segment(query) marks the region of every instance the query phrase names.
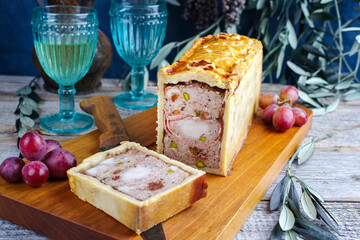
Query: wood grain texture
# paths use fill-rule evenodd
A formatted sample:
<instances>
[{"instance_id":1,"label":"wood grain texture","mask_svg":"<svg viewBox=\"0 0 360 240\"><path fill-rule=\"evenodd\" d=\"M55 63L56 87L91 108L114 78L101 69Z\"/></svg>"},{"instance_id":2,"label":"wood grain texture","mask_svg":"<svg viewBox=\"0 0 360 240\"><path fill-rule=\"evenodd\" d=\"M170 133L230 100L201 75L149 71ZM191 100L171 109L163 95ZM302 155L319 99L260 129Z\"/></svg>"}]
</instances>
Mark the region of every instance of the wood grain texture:
<instances>
[{"instance_id":1,"label":"wood grain texture","mask_svg":"<svg viewBox=\"0 0 360 240\"><path fill-rule=\"evenodd\" d=\"M360 221L360 174L359 148L360 144L360 100L349 102L341 101L336 111L322 116L314 116L312 126L305 141L330 133L336 133L333 137L316 143L316 149L313 157L300 166L293 164L294 174L300 178L323 195L327 206L341 222L339 228L341 235L339 239L351 240L360 238ZM16 145L16 136L14 124L16 117L13 113L19 99L13 96L13 92L28 83L33 77L27 76L0 76L0 161L10 156L18 156ZM259 240L269 239L271 230L278 220L279 211L269 212L268 207L268 200L274 187L284 177L284 168L282 171L236 236L236 240L244 239ZM44 240L48 238L4 220L0 218L0 240L17 240L21 239ZM78 105L79 101L93 96L104 95L113 97L121 91L121 86L118 79L103 79L100 91L89 95L76 95L75 102L76 111L81 111ZM39 105L40 115L42 116L58 111L58 95L47 92L41 88L37 91L44 100ZM62 143L79 135L56 135L46 132L42 132L47 139L54 138ZM262 83L262 92L279 92L283 86L276 84L270 84ZM139 111L117 108L123 119ZM150 86L147 91L156 93L156 87ZM38 122L34 129L40 129Z\"/></svg>"},{"instance_id":2,"label":"wood grain texture","mask_svg":"<svg viewBox=\"0 0 360 240\"><path fill-rule=\"evenodd\" d=\"M284 166L291 155L310 129L312 116L311 111L306 109L309 115L309 122L301 127L295 127L284 133L278 133L270 126L265 126L258 116L254 119L245 144L234 162L230 176L222 177L207 174L208 196L179 214L164 222L164 228L167 239L227 239L234 238L239 230ZM89 204L82 201L69 191L68 181L49 181L37 189L20 182L15 186L0 180L0 204L8 207L0 209L0 217L55 239L93 238L112 239L139 239L139 236L109 216ZM124 123L129 134L134 141L146 146L153 145L156 137L156 107L125 119ZM99 131L94 131L68 141L62 144L64 148L72 152L77 158L79 163L85 158L97 152L99 147ZM50 225L41 225L45 221Z\"/></svg>"}]
</instances>

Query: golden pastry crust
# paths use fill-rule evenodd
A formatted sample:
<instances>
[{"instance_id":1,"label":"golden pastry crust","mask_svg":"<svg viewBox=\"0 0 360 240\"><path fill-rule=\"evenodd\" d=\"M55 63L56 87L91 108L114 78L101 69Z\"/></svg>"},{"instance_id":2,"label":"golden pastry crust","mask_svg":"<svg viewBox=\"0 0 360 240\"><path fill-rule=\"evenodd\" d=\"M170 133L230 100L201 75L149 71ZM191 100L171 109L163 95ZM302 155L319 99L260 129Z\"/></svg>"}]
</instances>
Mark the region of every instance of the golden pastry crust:
<instances>
[{"instance_id":1,"label":"golden pastry crust","mask_svg":"<svg viewBox=\"0 0 360 240\"><path fill-rule=\"evenodd\" d=\"M224 89L228 89L232 92L235 91L249 68L253 63L255 57L262 49L262 45L260 41L244 36L236 34L221 33L214 36L210 35L206 37L197 39L189 50L185 52L183 56L177 61L171 65L164 66L158 73L158 80L164 83L172 83L183 82L183 79L195 79L198 81L207 83L211 86L215 86Z\"/></svg>"},{"instance_id":2,"label":"golden pastry crust","mask_svg":"<svg viewBox=\"0 0 360 240\"><path fill-rule=\"evenodd\" d=\"M102 210L139 234L144 231L185 209L206 195L205 172L197 170L152 151L140 146L139 144L131 142L122 142L120 146L107 151L98 153L89 157L76 167L72 168L67 171L71 191L82 200L87 202ZM97 165L101 162L109 158L114 157L130 149L139 151L155 157L164 162L178 167L187 172L192 174L180 184L155 195L145 200L141 201L118 191L109 186L104 184L97 179L83 173L88 169Z\"/></svg>"},{"instance_id":3,"label":"golden pastry crust","mask_svg":"<svg viewBox=\"0 0 360 240\"><path fill-rule=\"evenodd\" d=\"M161 69L158 74L158 104L157 151L164 154L164 88L169 84L187 83L191 81L196 81L204 83L212 87L217 87L225 90L224 102L225 104L224 114L222 119L223 125L223 129L221 139L221 148L220 153L219 168L211 168L205 167L201 169L209 173L225 176L230 174L232 163L240 150L246 138L247 132L254 116L258 108L261 87L262 59L263 55L261 41L236 34L221 33L214 36L210 35L206 37L196 40L190 49L176 62Z\"/></svg>"}]
</instances>

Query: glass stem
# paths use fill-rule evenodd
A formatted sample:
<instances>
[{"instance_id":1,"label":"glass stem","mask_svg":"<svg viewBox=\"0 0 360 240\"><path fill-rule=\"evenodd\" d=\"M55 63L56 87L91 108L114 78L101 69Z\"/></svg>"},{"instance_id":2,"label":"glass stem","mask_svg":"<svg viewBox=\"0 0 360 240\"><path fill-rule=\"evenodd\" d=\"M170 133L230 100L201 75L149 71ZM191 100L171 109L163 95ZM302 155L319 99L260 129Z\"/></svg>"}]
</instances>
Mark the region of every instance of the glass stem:
<instances>
[{"instance_id":1,"label":"glass stem","mask_svg":"<svg viewBox=\"0 0 360 240\"><path fill-rule=\"evenodd\" d=\"M130 92L133 98L139 98L143 97L145 93L144 88L144 79L145 71L144 67L133 67L131 71L131 92Z\"/></svg>"},{"instance_id":2,"label":"glass stem","mask_svg":"<svg viewBox=\"0 0 360 240\"><path fill-rule=\"evenodd\" d=\"M59 96L60 108L59 114L61 118L67 118L65 119L71 118L75 115L74 102L74 98L76 91L74 85L64 86L60 85L58 91Z\"/></svg>"}]
</instances>

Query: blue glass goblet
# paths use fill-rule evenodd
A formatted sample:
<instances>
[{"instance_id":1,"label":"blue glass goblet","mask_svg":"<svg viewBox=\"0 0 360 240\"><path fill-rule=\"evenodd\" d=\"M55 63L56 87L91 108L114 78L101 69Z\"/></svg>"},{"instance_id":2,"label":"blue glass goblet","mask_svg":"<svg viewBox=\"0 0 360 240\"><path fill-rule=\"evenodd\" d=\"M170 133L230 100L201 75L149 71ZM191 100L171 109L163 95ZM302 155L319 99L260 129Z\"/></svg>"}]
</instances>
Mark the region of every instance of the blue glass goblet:
<instances>
[{"instance_id":1,"label":"blue glass goblet","mask_svg":"<svg viewBox=\"0 0 360 240\"><path fill-rule=\"evenodd\" d=\"M74 105L74 96L76 92L74 84L82 78L90 68L95 52L97 42L98 26L98 22L96 10L87 7L73 6L54 6L37 7L33 9L32 24L32 29L35 49L40 63L47 75L59 84L59 91L60 109L59 113L46 116L41 119L40 124L42 128L50 132L59 133L75 133L87 130L93 126L94 122L91 116L81 113L75 112Z\"/></svg>"},{"instance_id":2,"label":"blue glass goblet","mask_svg":"<svg viewBox=\"0 0 360 240\"><path fill-rule=\"evenodd\" d=\"M143 110L157 105L157 95L144 92L144 76L145 72L144 67L156 56L162 45L165 36L168 14L165 0L112 0L111 4L110 13L111 30L114 43L118 53L132 68L131 73L131 91L119 94L114 98L114 102L119 106L130 109L138 109Z\"/></svg>"}]
</instances>

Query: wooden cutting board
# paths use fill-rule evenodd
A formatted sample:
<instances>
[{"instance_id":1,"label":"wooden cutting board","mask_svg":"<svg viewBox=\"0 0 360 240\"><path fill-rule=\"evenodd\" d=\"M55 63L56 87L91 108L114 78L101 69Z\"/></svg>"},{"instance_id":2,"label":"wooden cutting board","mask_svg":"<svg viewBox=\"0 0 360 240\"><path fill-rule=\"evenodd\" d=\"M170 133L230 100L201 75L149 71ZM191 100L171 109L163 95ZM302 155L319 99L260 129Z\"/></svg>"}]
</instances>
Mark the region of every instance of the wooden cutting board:
<instances>
[{"instance_id":1,"label":"wooden cutting board","mask_svg":"<svg viewBox=\"0 0 360 240\"><path fill-rule=\"evenodd\" d=\"M264 125L259 116L255 118L248 134L246 142L237 157L231 170L231 175L226 177L207 174L208 195L187 209L164 222L163 225L167 239L230 239L234 238L244 223L273 182L310 129L312 118L311 110L304 108L310 117L308 123L301 127L294 127L284 133L276 132L273 127ZM0 217L14 223L54 239L143 239L108 215L76 197L70 190L67 180L48 181L40 187L32 187L23 183L10 184L0 179ZM156 130L156 108L152 108L123 120L131 138L144 146L155 149ZM79 162L98 151L98 141L99 131L94 131L63 143L64 148L74 153Z\"/></svg>"}]
</instances>

